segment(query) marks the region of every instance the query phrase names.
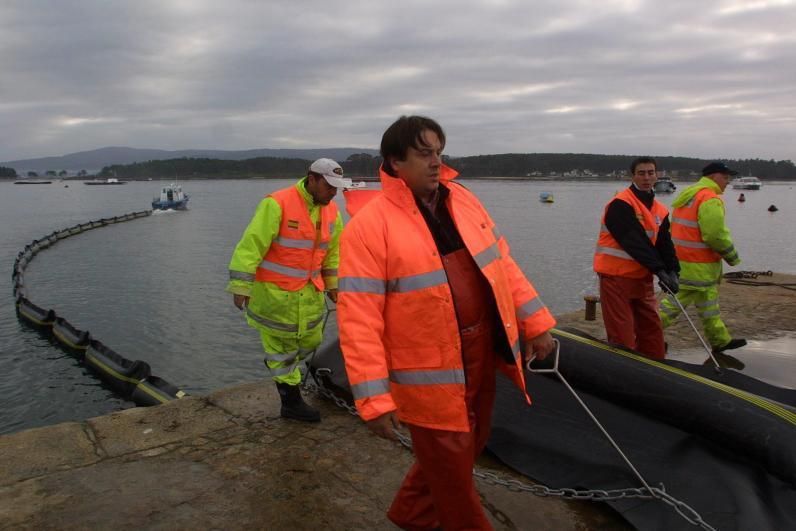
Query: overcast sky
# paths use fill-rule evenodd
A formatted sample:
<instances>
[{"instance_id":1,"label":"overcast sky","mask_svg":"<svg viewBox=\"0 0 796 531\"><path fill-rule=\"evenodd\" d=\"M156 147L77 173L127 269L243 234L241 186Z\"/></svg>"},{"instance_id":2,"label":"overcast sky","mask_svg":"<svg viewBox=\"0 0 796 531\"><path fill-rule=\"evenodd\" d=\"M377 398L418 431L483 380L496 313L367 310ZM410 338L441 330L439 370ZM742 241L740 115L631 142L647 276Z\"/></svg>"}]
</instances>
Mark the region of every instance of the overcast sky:
<instances>
[{"instance_id":1,"label":"overcast sky","mask_svg":"<svg viewBox=\"0 0 796 531\"><path fill-rule=\"evenodd\" d=\"M0 5L0 161L56 155L114 145L166 149L209 148L226 149L338 147L377 148L384 129L401 114L424 114L439 120L448 135L447 154L460 155L517 152L562 152L671 155L704 157L796 159L796 3L792 0L517 0L447 1L223 0L1 0Z\"/></svg>"}]
</instances>

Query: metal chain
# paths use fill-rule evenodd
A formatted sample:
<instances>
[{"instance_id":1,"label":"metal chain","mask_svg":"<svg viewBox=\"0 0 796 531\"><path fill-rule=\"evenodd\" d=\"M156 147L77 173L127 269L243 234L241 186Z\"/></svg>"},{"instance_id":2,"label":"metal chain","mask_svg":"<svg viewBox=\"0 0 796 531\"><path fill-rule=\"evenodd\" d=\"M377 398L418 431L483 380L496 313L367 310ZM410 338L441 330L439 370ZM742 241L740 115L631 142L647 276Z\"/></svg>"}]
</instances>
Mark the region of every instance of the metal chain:
<instances>
[{"instance_id":1,"label":"metal chain","mask_svg":"<svg viewBox=\"0 0 796 531\"><path fill-rule=\"evenodd\" d=\"M504 487L513 492L525 492L542 497L558 497L562 499L587 501L604 502L625 499L657 499L672 507L676 512L692 525L698 526L707 531L717 531L703 520L697 511L684 502L677 499L665 492L663 484L659 487L614 489L610 490L592 489L553 488L542 485L531 485L515 479L505 479L492 472L482 470L475 467L473 471L473 476L480 479L489 484ZM325 368L318 368L312 374L314 382L306 379L302 385L303 389L317 394L331 400L339 407L346 410L351 415L360 417L355 407L326 387L323 382L323 377L331 375L331 369ZM395 429L394 431L399 443L411 451L412 447L411 438Z\"/></svg>"}]
</instances>

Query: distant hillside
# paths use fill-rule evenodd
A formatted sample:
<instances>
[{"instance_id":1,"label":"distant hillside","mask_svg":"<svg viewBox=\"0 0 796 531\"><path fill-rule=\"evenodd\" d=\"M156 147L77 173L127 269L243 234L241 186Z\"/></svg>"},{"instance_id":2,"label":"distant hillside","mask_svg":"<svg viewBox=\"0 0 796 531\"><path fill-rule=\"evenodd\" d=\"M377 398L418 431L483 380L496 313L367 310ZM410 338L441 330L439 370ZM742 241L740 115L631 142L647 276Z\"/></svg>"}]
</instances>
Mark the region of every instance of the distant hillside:
<instances>
[{"instance_id":1,"label":"distant hillside","mask_svg":"<svg viewBox=\"0 0 796 531\"><path fill-rule=\"evenodd\" d=\"M344 160L353 154L365 153L376 156L379 152L373 149L355 148L284 149L258 149L234 151L226 150L174 150L143 149L123 147L106 147L98 149L59 156L0 162L0 166L10 167L21 173L29 171L42 172L50 170L76 172L82 169L94 174L104 167L116 165L125 165L140 162L184 158L193 158L231 160L244 160L265 157L314 160L325 156L337 160Z\"/></svg>"},{"instance_id":2,"label":"distant hillside","mask_svg":"<svg viewBox=\"0 0 796 531\"><path fill-rule=\"evenodd\" d=\"M621 155L565 154L502 154L464 157L445 157L445 162L460 172L462 178L502 178L529 179L540 178L575 179L626 179L633 156ZM184 179L200 178L231 179L273 177L292 177L305 174L311 159L263 157L241 160L227 160L208 158L183 158L151 161L122 165L105 166L99 174L105 177L116 177L129 180L177 177ZM750 174L765 180L796 180L796 166L790 161L748 159L724 161L736 169L743 175ZM677 180L696 180L709 160L691 158L657 156L658 168ZM357 153L345 158L337 158L349 177L377 177L381 158L365 153Z\"/></svg>"}]
</instances>

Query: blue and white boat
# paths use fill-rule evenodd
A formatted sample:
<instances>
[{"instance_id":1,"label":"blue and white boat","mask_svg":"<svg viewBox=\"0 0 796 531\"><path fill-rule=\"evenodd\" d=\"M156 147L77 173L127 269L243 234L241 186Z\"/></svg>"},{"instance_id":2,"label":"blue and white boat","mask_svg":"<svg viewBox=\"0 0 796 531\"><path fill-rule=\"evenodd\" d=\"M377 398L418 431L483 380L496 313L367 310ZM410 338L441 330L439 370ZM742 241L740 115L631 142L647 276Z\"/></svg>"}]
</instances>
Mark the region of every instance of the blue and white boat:
<instances>
[{"instance_id":1,"label":"blue and white boat","mask_svg":"<svg viewBox=\"0 0 796 531\"><path fill-rule=\"evenodd\" d=\"M159 197L155 197L151 203L153 210L187 210L187 204L189 200L189 196L183 192L181 186L172 183L170 185L162 187Z\"/></svg>"}]
</instances>

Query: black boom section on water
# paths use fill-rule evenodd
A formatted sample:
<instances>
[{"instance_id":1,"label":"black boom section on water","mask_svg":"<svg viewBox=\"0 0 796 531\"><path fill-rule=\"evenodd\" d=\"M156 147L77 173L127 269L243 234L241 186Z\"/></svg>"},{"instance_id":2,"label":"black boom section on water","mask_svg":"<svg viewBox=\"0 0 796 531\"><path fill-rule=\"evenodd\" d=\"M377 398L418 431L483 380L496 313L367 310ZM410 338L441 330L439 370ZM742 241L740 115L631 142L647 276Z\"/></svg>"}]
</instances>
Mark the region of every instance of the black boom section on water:
<instances>
[{"instance_id":1,"label":"black boom section on water","mask_svg":"<svg viewBox=\"0 0 796 531\"><path fill-rule=\"evenodd\" d=\"M706 367L675 362L655 362L628 351L609 346L574 330L553 330L561 344L559 369L650 485L658 488L662 482L667 493L689 505L709 524L718 529L796 529L796 419L792 408L796 401L795 391L774 387L735 371L725 370L721 375L709 374ZM642 485L563 384L552 376L525 374L533 404L530 408L510 380L500 375L488 451L517 471L552 488L625 489ZM694 529L690 523L662 501L632 498L609 503L638 529ZM320 348L310 364L313 375L340 396L352 401L338 340Z\"/></svg>"},{"instance_id":2,"label":"black boom section on water","mask_svg":"<svg viewBox=\"0 0 796 531\"><path fill-rule=\"evenodd\" d=\"M145 362L138 360L130 361L99 341L92 338L89 332L78 329L52 309L41 308L27 298L24 277L26 267L39 252L68 237L112 224L150 216L151 211L139 211L112 218L105 218L73 226L32 241L17 255L12 272L13 293L18 317L41 333L52 336L61 347L75 355L80 362L90 367L105 384L126 400L130 400L141 406L156 405L187 396L183 391L163 379L151 374L150 366Z\"/></svg>"}]
</instances>

